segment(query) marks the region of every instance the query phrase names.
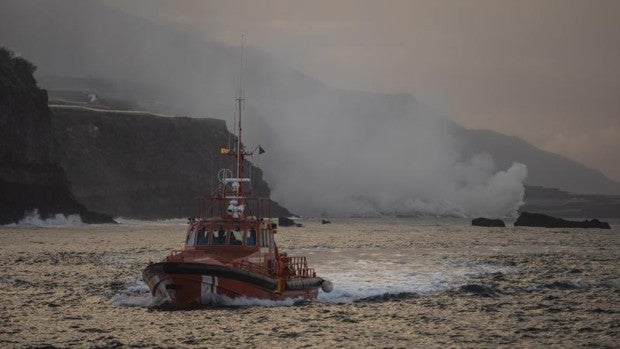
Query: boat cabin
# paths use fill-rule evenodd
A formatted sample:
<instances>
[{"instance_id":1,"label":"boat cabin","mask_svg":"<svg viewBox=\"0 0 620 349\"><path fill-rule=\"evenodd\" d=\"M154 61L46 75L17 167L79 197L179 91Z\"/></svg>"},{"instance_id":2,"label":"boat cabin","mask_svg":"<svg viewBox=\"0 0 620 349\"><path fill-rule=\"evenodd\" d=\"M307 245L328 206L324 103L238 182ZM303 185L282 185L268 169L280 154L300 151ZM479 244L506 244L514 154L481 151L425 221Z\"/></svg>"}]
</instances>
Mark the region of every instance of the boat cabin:
<instances>
[{"instance_id":1,"label":"boat cabin","mask_svg":"<svg viewBox=\"0 0 620 349\"><path fill-rule=\"evenodd\" d=\"M275 231L271 223L259 221L255 222L208 221L198 221L200 222L190 223L186 237L185 248L189 250L208 250L224 248L231 249L231 248L265 252L273 252L275 247L273 235Z\"/></svg>"}]
</instances>

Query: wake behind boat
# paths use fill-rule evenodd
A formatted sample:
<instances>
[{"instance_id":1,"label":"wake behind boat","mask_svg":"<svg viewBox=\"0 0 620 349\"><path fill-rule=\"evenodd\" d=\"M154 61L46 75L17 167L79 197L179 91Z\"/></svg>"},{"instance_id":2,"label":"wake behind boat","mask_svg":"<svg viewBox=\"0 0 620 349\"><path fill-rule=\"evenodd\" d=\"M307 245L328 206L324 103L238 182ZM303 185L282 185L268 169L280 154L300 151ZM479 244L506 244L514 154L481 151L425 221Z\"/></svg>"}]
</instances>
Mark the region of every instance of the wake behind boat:
<instances>
[{"instance_id":1,"label":"wake behind boat","mask_svg":"<svg viewBox=\"0 0 620 349\"><path fill-rule=\"evenodd\" d=\"M279 251L273 235L277 233L277 225L270 220L270 201L265 198L254 197L249 190L251 178L244 177L244 159L253 153L245 150L241 141L241 113L244 100L241 88L237 99L238 117L236 148L223 147L220 155L232 158L230 169L221 169L217 176L222 185L208 198L200 198L198 206L198 217L190 218L183 250L174 250L162 262L149 264L143 271L143 278L154 296L165 297L168 303L176 307L184 307L216 303L225 297L232 298L242 297L271 300L300 299L317 298L319 288L328 293L333 287L330 281L317 277L314 269L308 267L306 256L293 257Z\"/></svg>"}]
</instances>

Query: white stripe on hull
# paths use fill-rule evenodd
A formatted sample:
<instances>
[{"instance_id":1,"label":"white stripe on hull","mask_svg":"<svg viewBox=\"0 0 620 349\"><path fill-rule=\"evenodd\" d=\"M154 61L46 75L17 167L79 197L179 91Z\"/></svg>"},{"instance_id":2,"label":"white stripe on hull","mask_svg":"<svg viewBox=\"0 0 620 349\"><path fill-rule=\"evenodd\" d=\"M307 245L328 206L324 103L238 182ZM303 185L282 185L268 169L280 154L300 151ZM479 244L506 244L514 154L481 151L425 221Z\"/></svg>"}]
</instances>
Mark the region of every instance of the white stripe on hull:
<instances>
[{"instance_id":1,"label":"white stripe on hull","mask_svg":"<svg viewBox=\"0 0 620 349\"><path fill-rule=\"evenodd\" d=\"M218 282L218 277L209 276L207 275L203 275L201 285L201 296L200 300L202 304L208 304L212 303L214 297L217 293L217 289L219 281Z\"/></svg>"}]
</instances>

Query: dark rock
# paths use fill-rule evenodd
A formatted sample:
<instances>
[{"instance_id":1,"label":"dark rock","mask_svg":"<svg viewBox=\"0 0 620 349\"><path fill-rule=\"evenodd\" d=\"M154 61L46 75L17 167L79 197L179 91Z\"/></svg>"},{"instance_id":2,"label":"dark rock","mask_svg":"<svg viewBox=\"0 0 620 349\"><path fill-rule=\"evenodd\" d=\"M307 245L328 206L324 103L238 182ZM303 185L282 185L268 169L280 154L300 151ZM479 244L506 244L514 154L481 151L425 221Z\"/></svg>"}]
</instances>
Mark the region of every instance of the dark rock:
<instances>
[{"instance_id":1,"label":"dark rock","mask_svg":"<svg viewBox=\"0 0 620 349\"><path fill-rule=\"evenodd\" d=\"M6 49L0 47L0 225L19 222L26 215L36 210L43 220L57 214L79 214L85 222L114 222L110 216L91 212L76 200L72 193L65 173L58 163L58 153L53 139L51 114L47 105L48 97L46 91L39 88L33 76L36 67L23 58L15 57Z\"/></svg>"},{"instance_id":2,"label":"dark rock","mask_svg":"<svg viewBox=\"0 0 620 349\"><path fill-rule=\"evenodd\" d=\"M514 224L516 226L544 227L549 228L587 228L610 229L610 225L606 222L602 222L596 219L581 221L570 221L542 214L536 213L522 212L517 220Z\"/></svg>"},{"instance_id":3,"label":"dark rock","mask_svg":"<svg viewBox=\"0 0 620 349\"><path fill-rule=\"evenodd\" d=\"M298 227L303 227L303 224L299 223L296 223L295 226Z\"/></svg>"},{"instance_id":4,"label":"dark rock","mask_svg":"<svg viewBox=\"0 0 620 349\"><path fill-rule=\"evenodd\" d=\"M479 217L481 218L476 218L472 220L472 225L474 226L495 227L505 227L505 224L502 220L498 219L491 219L485 218Z\"/></svg>"},{"instance_id":5,"label":"dark rock","mask_svg":"<svg viewBox=\"0 0 620 349\"><path fill-rule=\"evenodd\" d=\"M287 227L290 226L295 226L296 223L293 220L286 217L279 217L278 221L278 225Z\"/></svg>"},{"instance_id":6,"label":"dark rock","mask_svg":"<svg viewBox=\"0 0 620 349\"><path fill-rule=\"evenodd\" d=\"M85 211L80 213L80 216L83 223L92 224L99 224L110 223L117 224L117 223L110 215L103 213L89 211Z\"/></svg>"},{"instance_id":7,"label":"dark rock","mask_svg":"<svg viewBox=\"0 0 620 349\"><path fill-rule=\"evenodd\" d=\"M323 219L321 222L323 224L329 224L332 223L328 220Z\"/></svg>"}]
</instances>

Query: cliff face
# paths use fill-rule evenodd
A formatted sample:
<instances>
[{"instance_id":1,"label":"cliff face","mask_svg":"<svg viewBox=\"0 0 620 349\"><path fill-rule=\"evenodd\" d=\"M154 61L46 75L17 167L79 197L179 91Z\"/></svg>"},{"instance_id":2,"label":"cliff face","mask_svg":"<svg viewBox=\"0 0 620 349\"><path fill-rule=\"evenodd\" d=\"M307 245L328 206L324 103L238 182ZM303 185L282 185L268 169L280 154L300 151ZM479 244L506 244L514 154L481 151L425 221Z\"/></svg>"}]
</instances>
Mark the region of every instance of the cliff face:
<instances>
[{"instance_id":1,"label":"cliff face","mask_svg":"<svg viewBox=\"0 0 620 349\"><path fill-rule=\"evenodd\" d=\"M111 221L111 218L86 211L85 207L77 202L70 192L64 171L55 161L53 143L51 117L47 104L47 92L37 87L33 74L35 67L29 62L21 58L15 57L7 50L0 48L0 224L18 222L27 212L37 209L43 218L58 213L67 214L80 214L85 222Z\"/></svg>"},{"instance_id":2,"label":"cliff face","mask_svg":"<svg viewBox=\"0 0 620 349\"><path fill-rule=\"evenodd\" d=\"M534 212L564 218L605 218L620 219L620 195L575 194L552 188L546 188L538 186L526 186L525 197L525 205L520 208L520 212Z\"/></svg>"},{"instance_id":3,"label":"cliff face","mask_svg":"<svg viewBox=\"0 0 620 349\"><path fill-rule=\"evenodd\" d=\"M33 65L22 58L12 57L11 53L0 48L0 118L1 125L0 132L0 158L4 166L9 163L22 164L49 164L51 160L51 119L47 104L47 91L38 88L32 75L35 69Z\"/></svg>"},{"instance_id":4,"label":"cliff face","mask_svg":"<svg viewBox=\"0 0 620 349\"><path fill-rule=\"evenodd\" d=\"M210 194L213 188L218 186L217 173L222 167L228 167L230 159L219 155L220 146L229 143L230 135L223 120L162 116L153 114L127 111L109 111L72 106L52 107L54 136L59 145L61 157L60 163L67 173L71 183L73 192L79 200L93 209L117 216L143 218L168 218L193 216L197 211L197 198ZM270 190L262 178L262 171L252 166L253 194L269 198ZM272 201L271 212L273 216L290 214L287 210ZM248 162L246 169L251 167Z\"/></svg>"}]
</instances>

